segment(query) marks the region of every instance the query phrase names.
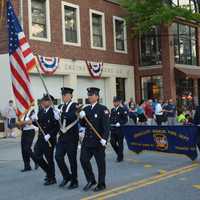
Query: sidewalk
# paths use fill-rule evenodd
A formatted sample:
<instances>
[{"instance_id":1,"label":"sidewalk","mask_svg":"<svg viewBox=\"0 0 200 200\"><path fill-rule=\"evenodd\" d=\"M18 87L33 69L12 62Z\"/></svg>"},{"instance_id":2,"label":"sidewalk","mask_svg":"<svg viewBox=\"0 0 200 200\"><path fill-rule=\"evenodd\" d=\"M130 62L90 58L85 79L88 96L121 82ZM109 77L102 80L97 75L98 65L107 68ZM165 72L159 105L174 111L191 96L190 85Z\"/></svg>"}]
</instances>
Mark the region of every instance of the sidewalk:
<instances>
[{"instance_id":1,"label":"sidewalk","mask_svg":"<svg viewBox=\"0 0 200 200\"><path fill-rule=\"evenodd\" d=\"M19 137L20 135L20 130L17 129L16 131L17 135L16 137ZM3 134L4 136L3 132L0 132L0 139L3 139Z\"/></svg>"}]
</instances>

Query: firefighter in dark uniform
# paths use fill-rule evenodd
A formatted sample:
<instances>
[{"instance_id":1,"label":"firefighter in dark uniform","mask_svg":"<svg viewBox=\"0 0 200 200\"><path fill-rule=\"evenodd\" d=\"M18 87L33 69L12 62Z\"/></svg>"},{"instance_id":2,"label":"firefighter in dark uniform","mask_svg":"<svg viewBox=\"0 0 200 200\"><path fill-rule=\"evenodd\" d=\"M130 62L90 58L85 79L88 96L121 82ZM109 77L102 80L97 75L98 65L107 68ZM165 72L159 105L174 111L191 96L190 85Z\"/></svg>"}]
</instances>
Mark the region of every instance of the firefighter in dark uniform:
<instances>
[{"instance_id":1,"label":"firefighter in dark uniform","mask_svg":"<svg viewBox=\"0 0 200 200\"><path fill-rule=\"evenodd\" d=\"M108 109L104 106L98 103L99 97L99 88L87 88L90 105L85 107L79 114L81 121L82 126L86 127L85 136L82 142L80 161L85 175L87 180L87 183L83 190L86 191L90 190L95 185L94 191L97 192L105 189L106 187L105 181L106 171L105 151L106 145L109 135L109 113ZM98 183L96 186L96 182L95 178L90 161L93 155L96 161L98 169ZM101 136L102 137L100 140L91 128L86 122L85 117L87 117L90 122Z\"/></svg>"},{"instance_id":2,"label":"firefighter in dark uniform","mask_svg":"<svg viewBox=\"0 0 200 200\"><path fill-rule=\"evenodd\" d=\"M73 89L64 87L66 88L61 88L62 96L62 97L64 104L60 106L59 107L59 108L61 112L61 124L60 134L57 145L56 146L56 152L55 156L57 164L60 170L63 177L63 181L62 181L59 186L63 187L70 181L71 181L69 187L68 185L68 189L74 189L78 187L77 170L77 151L79 138L78 121L76 113L77 109L77 103L76 103L72 101L72 97ZM67 154L70 165L70 172L65 162L65 155Z\"/></svg>"},{"instance_id":3,"label":"firefighter in dark uniform","mask_svg":"<svg viewBox=\"0 0 200 200\"><path fill-rule=\"evenodd\" d=\"M46 173L46 177L44 185L51 185L56 183L55 173L54 156L54 149L56 142L57 134L59 130L59 125L58 121L59 117L59 113L55 110L52 107L52 103L50 102L54 101L54 97L50 95L51 100L50 100L48 95L44 95L42 99L42 102L43 108L39 110L39 111L36 115L32 116L32 120L36 121L37 119L38 124L35 122L34 123L35 126L41 125L40 126L43 130L45 134L45 137L42 133L39 127L38 126L39 130L38 139L35 146L34 151L37 161L39 165L44 171ZM48 141L51 143L51 147L49 146Z\"/></svg>"},{"instance_id":4,"label":"firefighter in dark uniform","mask_svg":"<svg viewBox=\"0 0 200 200\"><path fill-rule=\"evenodd\" d=\"M123 148L124 148L123 144L124 140L124 136L121 129L121 126L127 123L128 119L128 114L126 110L122 107L121 102L121 98L119 97L114 97L113 102L114 108L111 109L110 121L111 127L111 138L110 142L112 147L116 153L117 154L117 158L116 161L119 162L123 161Z\"/></svg>"}]
</instances>

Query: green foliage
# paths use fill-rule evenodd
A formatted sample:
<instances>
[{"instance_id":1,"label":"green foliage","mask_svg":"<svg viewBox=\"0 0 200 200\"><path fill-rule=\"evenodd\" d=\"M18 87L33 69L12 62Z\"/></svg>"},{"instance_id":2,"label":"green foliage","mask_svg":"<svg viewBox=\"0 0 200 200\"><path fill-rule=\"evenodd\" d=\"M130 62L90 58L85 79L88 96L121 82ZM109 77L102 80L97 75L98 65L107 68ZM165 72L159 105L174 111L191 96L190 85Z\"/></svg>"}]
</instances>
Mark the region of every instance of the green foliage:
<instances>
[{"instance_id":1,"label":"green foliage","mask_svg":"<svg viewBox=\"0 0 200 200\"><path fill-rule=\"evenodd\" d=\"M164 24L171 24L174 20L175 18L180 17L185 19L186 20L191 20L196 22L200 22L200 14L198 13L194 13L191 11L189 6L186 6L180 7L172 5L163 0L118 0L122 7L124 7L127 12L127 21L130 26L134 28L132 28L135 34L140 32L143 33L148 31L154 27L157 26Z\"/></svg>"}]
</instances>

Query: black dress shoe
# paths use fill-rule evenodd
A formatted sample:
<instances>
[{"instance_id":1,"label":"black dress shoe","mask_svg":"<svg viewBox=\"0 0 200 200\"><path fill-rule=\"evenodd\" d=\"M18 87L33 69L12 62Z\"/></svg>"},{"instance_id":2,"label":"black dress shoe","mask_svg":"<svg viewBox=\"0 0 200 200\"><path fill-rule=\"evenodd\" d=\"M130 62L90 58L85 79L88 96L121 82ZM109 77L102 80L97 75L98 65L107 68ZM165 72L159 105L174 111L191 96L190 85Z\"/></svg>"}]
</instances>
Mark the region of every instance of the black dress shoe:
<instances>
[{"instance_id":1,"label":"black dress shoe","mask_svg":"<svg viewBox=\"0 0 200 200\"><path fill-rule=\"evenodd\" d=\"M55 178L51 178L53 179L47 179L47 181L43 184L46 186L56 184L57 182Z\"/></svg>"},{"instance_id":2,"label":"black dress shoe","mask_svg":"<svg viewBox=\"0 0 200 200\"><path fill-rule=\"evenodd\" d=\"M39 164L37 163L35 163L35 165L34 169L37 170L39 168Z\"/></svg>"},{"instance_id":3,"label":"black dress shoe","mask_svg":"<svg viewBox=\"0 0 200 200\"><path fill-rule=\"evenodd\" d=\"M119 156L116 160L116 162L122 162L123 160L123 158L119 158Z\"/></svg>"},{"instance_id":4,"label":"black dress shoe","mask_svg":"<svg viewBox=\"0 0 200 200\"><path fill-rule=\"evenodd\" d=\"M25 169L21 170L21 172L25 172L33 170L30 168L32 167L27 167L29 168L23 168Z\"/></svg>"},{"instance_id":5,"label":"black dress shoe","mask_svg":"<svg viewBox=\"0 0 200 200\"><path fill-rule=\"evenodd\" d=\"M63 187L72 179L68 178L70 179L63 179L63 180L59 185L59 187Z\"/></svg>"},{"instance_id":6,"label":"black dress shoe","mask_svg":"<svg viewBox=\"0 0 200 200\"><path fill-rule=\"evenodd\" d=\"M78 188L78 181L77 180L75 181L71 181L70 186L69 184L68 189L74 189Z\"/></svg>"},{"instance_id":7,"label":"black dress shoe","mask_svg":"<svg viewBox=\"0 0 200 200\"><path fill-rule=\"evenodd\" d=\"M48 179L47 175L46 177L45 175L44 181L47 181Z\"/></svg>"},{"instance_id":8,"label":"black dress shoe","mask_svg":"<svg viewBox=\"0 0 200 200\"><path fill-rule=\"evenodd\" d=\"M94 182L88 182L83 189L84 191L88 191L89 190L95 185L96 185L96 181L92 181Z\"/></svg>"},{"instance_id":9,"label":"black dress shoe","mask_svg":"<svg viewBox=\"0 0 200 200\"><path fill-rule=\"evenodd\" d=\"M106 189L106 185L104 184L98 184L94 189L93 191L95 192L99 192Z\"/></svg>"}]
</instances>

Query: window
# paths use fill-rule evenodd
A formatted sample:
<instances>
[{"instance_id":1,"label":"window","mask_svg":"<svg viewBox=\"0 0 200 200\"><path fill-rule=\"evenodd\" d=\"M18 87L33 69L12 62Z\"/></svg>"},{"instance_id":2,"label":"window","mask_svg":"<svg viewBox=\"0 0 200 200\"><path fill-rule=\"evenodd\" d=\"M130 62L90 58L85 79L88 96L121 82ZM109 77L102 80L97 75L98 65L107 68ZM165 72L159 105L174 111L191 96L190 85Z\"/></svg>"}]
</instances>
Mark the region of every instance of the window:
<instances>
[{"instance_id":1,"label":"window","mask_svg":"<svg viewBox=\"0 0 200 200\"><path fill-rule=\"evenodd\" d=\"M159 99L163 98L163 81L162 76L150 76L146 77L142 77L141 79L142 91L142 99L144 99L145 100L154 98Z\"/></svg>"},{"instance_id":2,"label":"window","mask_svg":"<svg viewBox=\"0 0 200 200\"><path fill-rule=\"evenodd\" d=\"M188 109L193 108L194 98L194 93L195 89L194 87L194 83L193 79L189 78L183 78L177 77L176 80L176 89L177 103L177 107L181 107L180 108L184 107ZM187 97L192 97L191 99Z\"/></svg>"},{"instance_id":3,"label":"window","mask_svg":"<svg viewBox=\"0 0 200 200\"><path fill-rule=\"evenodd\" d=\"M148 66L161 64L161 42L160 35L159 37L160 32L158 28L155 28L150 31L149 32L142 35L141 34L140 41L140 65L143 66Z\"/></svg>"},{"instance_id":4,"label":"window","mask_svg":"<svg viewBox=\"0 0 200 200\"><path fill-rule=\"evenodd\" d=\"M174 46L175 62L178 64L197 65L197 50L196 46L197 42L196 35L196 28L186 25L174 23L172 26L172 29L174 37Z\"/></svg>"},{"instance_id":5,"label":"window","mask_svg":"<svg viewBox=\"0 0 200 200\"><path fill-rule=\"evenodd\" d=\"M62 23L63 29L63 40L64 44L72 45L77 46L81 46L80 27L80 10L78 5L75 5L70 3L62 2L62 13L63 25Z\"/></svg>"},{"instance_id":6,"label":"window","mask_svg":"<svg viewBox=\"0 0 200 200\"><path fill-rule=\"evenodd\" d=\"M102 50L104 50L106 49L105 34L105 20L104 13L98 11L90 10L90 24L91 42L91 48Z\"/></svg>"},{"instance_id":7,"label":"window","mask_svg":"<svg viewBox=\"0 0 200 200\"><path fill-rule=\"evenodd\" d=\"M194 12L198 12L199 8L198 10L198 4L196 0L172 0L172 5L174 6L178 6L185 7L193 11Z\"/></svg>"},{"instance_id":8,"label":"window","mask_svg":"<svg viewBox=\"0 0 200 200\"><path fill-rule=\"evenodd\" d=\"M45 41L50 41L50 23L49 4L49 0L29 0L29 25L30 39L35 39Z\"/></svg>"},{"instance_id":9,"label":"window","mask_svg":"<svg viewBox=\"0 0 200 200\"><path fill-rule=\"evenodd\" d=\"M125 92L125 79L123 78L116 78L116 92L117 96L120 96L121 97L124 102L125 100L126 95Z\"/></svg>"},{"instance_id":10,"label":"window","mask_svg":"<svg viewBox=\"0 0 200 200\"><path fill-rule=\"evenodd\" d=\"M113 19L114 38L114 48L116 52L125 53L127 53L127 36L126 23L124 19L117 17L114 16Z\"/></svg>"}]
</instances>

